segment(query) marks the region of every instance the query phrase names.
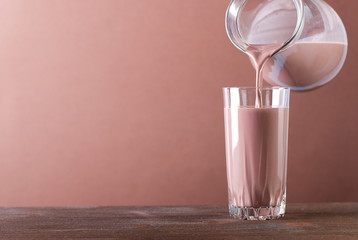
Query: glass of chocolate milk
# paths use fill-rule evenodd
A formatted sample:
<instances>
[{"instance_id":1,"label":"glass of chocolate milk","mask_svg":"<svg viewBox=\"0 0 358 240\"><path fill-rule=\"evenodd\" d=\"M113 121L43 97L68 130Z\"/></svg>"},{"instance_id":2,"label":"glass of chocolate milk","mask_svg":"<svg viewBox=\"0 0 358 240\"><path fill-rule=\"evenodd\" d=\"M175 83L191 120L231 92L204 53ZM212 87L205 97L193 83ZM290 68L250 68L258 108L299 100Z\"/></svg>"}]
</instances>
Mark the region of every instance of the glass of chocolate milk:
<instances>
[{"instance_id":1,"label":"glass of chocolate milk","mask_svg":"<svg viewBox=\"0 0 358 240\"><path fill-rule=\"evenodd\" d=\"M261 99L260 106L257 106L257 88L253 87L237 87L232 88L223 88L224 102L225 130L226 156L228 189L229 207L230 214L236 218L246 220L263 220L280 218L284 215L286 204L287 149L288 145L289 101L290 89L282 87L265 87L259 88Z\"/></svg>"}]
</instances>

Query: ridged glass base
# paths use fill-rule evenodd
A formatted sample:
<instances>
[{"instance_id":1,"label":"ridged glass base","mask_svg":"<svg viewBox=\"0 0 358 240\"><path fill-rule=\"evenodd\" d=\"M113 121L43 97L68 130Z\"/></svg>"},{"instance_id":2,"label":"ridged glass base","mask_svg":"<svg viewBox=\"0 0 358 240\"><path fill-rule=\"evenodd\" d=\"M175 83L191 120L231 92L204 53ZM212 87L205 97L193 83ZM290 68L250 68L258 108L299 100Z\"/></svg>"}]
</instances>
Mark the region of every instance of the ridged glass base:
<instances>
[{"instance_id":1,"label":"ridged glass base","mask_svg":"<svg viewBox=\"0 0 358 240\"><path fill-rule=\"evenodd\" d=\"M282 202L281 206L263 207L254 208L252 207L238 207L231 205L229 205L229 214L235 218L242 220L269 220L276 219L280 218L284 216L286 206L285 201L282 201Z\"/></svg>"}]
</instances>

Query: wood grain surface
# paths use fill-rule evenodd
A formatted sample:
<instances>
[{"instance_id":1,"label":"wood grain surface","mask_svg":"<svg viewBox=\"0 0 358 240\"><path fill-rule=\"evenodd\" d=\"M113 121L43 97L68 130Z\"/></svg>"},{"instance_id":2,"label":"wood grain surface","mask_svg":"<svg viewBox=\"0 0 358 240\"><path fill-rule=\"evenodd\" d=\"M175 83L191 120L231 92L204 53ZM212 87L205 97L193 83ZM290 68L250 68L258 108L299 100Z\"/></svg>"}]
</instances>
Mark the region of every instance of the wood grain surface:
<instances>
[{"instance_id":1,"label":"wood grain surface","mask_svg":"<svg viewBox=\"0 0 358 240\"><path fill-rule=\"evenodd\" d=\"M229 217L226 206L189 206L137 207L58 207L36 208L0 208L0 239L128 239L203 239L207 240L216 239L303 239L307 240L314 239L358 239L358 203L318 203L316 204L290 204L285 217L279 220L261 221L241 221Z\"/></svg>"}]
</instances>

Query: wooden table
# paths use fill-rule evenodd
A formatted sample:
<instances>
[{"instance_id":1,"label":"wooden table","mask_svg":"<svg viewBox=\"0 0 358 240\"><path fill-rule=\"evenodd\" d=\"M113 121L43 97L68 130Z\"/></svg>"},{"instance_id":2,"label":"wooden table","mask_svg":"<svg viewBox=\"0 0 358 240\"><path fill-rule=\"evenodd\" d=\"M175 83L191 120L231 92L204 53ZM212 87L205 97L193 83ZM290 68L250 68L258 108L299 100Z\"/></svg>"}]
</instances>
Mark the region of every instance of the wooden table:
<instances>
[{"instance_id":1,"label":"wooden table","mask_svg":"<svg viewBox=\"0 0 358 240\"><path fill-rule=\"evenodd\" d=\"M226 206L190 206L168 207L84 207L34 208L0 208L0 239L140 239L190 239L194 240L199 239L207 240L232 239L303 239L307 240L318 239L358 239L358 203L326 203L324 204L289 204L286 216L281 220L258 221L242 221L229 218Z\"/></svg>"}]
</instances>

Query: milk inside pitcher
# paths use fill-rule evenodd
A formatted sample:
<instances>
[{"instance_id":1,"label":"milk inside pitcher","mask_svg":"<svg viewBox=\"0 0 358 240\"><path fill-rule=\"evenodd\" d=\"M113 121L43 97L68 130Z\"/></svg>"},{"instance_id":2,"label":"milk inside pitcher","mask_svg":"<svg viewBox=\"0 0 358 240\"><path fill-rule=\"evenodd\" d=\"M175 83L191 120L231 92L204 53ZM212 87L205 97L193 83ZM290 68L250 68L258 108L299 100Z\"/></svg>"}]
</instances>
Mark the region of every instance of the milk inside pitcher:
<instances>
[{"instance_id":1,"label":"milk inside pitcher","mask_svg":"<svg viewBox=\"0 0 358 240\"><path fill-rule=\"evenodd\" d=\"M340 71L346 58L348 44L346 31L342 21L336 12L326 3L322 0L233 0L229 5L226 16L226 27L229 38L236 47L245 53L254 46L261 46L261 49L270 49L270 46L277 46L262 67L262 78L271 85L286 87L299 91L314 89L331 81Z\"/></svg>"}]
</instances>

